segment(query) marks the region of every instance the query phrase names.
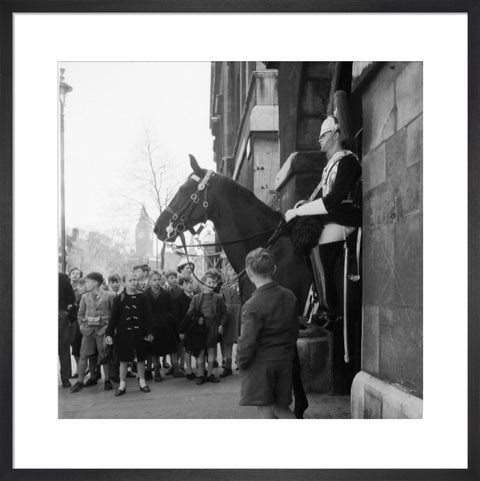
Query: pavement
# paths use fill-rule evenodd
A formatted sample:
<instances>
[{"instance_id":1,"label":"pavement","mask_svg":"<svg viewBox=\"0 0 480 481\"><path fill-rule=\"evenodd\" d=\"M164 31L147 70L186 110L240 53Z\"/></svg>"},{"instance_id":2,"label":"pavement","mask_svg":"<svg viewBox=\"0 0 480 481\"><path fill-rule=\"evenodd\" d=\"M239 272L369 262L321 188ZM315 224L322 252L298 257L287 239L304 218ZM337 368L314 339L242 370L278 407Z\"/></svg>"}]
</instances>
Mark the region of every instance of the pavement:
<instances>
[{"instance_id":1,"label":"pavement","mask_svg":"<svg viewBox=\"0 0 480 481\"><path fill-rule=\"evenodd\" d=\"M149 380L150 393L144 393L139 390L136 379L127 377L126 394L120 397L114 397L115 388L119 385L113 383L114 390L104 392L103 379L95 386L84 388L79 393L71 393L69 389L59 386L58 403L58 418L63 419L207 419L254 419L258 418L256 407L238 405L240 397L240 382L238 371L216 384L208 383L198 386L185 378L174 378L164 375L166 370L162 369L163 381L158 383ZM305 419L350 419L350 396L331 396L307 392L310 407L305 413ZM216 368L213 373L218 377L222 369ZM77 380L71 379L72 384Z\"/></svg>"}]
</instances>

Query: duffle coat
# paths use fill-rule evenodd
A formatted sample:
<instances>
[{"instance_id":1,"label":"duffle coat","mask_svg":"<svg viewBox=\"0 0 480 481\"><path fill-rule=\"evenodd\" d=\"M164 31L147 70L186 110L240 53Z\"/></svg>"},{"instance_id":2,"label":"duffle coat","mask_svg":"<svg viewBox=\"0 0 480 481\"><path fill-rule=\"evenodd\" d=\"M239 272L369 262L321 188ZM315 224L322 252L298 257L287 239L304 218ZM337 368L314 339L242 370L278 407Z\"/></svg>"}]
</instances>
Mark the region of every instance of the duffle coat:
<instances>
[{"instance_id":1,"label":"duffle coat","mask_svg":"<svg viewBox=\"0 0 480 481\"><path fill-rule=\"evenodd\" d=\"M152 314L149 302L145 293L138 293L131 295L124 292L115 297L112 308L111 317L105 334L114 338L114 346L117 358L122 362L131 362L137 359L137 361L144 361L149 353L149 343L143 339L148 335L152 333Z\"/></svg>"}]
</instances>

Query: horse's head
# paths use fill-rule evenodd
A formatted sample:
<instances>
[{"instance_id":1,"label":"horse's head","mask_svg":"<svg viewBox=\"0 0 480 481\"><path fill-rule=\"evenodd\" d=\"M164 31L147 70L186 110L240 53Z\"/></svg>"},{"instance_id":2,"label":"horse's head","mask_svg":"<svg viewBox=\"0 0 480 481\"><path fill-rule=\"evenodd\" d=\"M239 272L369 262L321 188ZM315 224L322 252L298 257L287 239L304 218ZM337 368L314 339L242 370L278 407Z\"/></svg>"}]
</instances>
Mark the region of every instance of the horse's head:
<instances>
[{"instance_id":1,"label":"horse's head","mask_svg":"<svg viewBox=\"0 0 480 481\"><path fill-rule=\"evenodd\" d=\"M179 189L169 204L156 221L154 231L160 241L174 241L178 235L187 230L193 231L193 229L198 223L206 221L208 204L207 199L207 192L210 180L213 172L201 168L193 155L189 155L190 159L190 163L193 171L189 176L186 181Z\"/></svg>"}]
</instances>

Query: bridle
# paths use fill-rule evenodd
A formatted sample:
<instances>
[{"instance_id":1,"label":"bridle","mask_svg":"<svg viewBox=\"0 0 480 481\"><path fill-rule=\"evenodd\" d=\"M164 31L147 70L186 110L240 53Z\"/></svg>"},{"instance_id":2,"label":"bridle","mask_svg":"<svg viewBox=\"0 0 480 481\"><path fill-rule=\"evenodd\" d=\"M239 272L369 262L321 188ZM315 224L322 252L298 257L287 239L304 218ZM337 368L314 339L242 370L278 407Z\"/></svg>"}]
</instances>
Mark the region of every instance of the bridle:
<instances>
[{"instance_id":1,"label":"bridle","mask_svg":"<svg viewBox=\"0 0 480 481\"><path fill-rule=\"evenodd\" d=\"M189 258L184 232L187 228L186 219L193 211L200 201L200 198L203 192L204 221L208 221L207 211L209 204L207 198L207 191L209 186L209 182L215 174L212 170L208 170L202 179L193 173L188 178L198 182L197 191L190 195L190 196L176 213L167 205L166 210L172 215L169 223L166 229L167 235L166 242L177 237L180 237L185 254L179 254L186 256L187 262L192 263ZM266 234L272 234L264 247L267 248L274 244L280 236L283 229L286 224L283 218L275 228L244 239L240 239L224 243L225 244L233 244L243 242L247 240L263 236ZM232 285L240 279L245 273L245 267L241 272L228 281L226 285ZM196 275L192 272L193 276L200 284L205 285ZM189 225L188 229L195 235L194 227ZM221 243L213 243L208 245L215 246L221 246ZM207 246L207 244L202 245Z\"/></svg>"},{"instance_id":2,"label":"bridle","mask_svg":"<svg viewBox=\"0 0 480 481\"><path fill-rule=\"evenodd\" d=\"M209 186L209 182L215 174L212 170L208 170L202 179L193 173L188 178L198 182L197 189L184 203L178 211L176 212L167 205L166 210L172 215L169 223L166 229L167 236L166 241L173 239L179 235L184 233L187 228L186 224L185 225L186 220L200 202L200 198L203 191L203 200L202 205L204 209L204 213L205 223L207 220L207 211L209 204L207 198L207 191ZM189 226L188 228L194 236L196 233L194 230L193 226Z\"/></svg>"}]
</instances>

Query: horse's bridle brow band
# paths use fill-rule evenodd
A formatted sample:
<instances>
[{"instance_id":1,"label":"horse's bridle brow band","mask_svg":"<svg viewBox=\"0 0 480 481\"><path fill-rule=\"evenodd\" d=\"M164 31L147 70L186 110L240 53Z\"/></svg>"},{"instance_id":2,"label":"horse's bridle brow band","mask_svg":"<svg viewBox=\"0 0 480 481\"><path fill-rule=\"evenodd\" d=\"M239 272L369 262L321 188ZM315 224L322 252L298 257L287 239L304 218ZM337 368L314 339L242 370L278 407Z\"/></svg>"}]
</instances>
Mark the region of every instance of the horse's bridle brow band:
<instances>
[{"instance_id":1,"label":"horse's bridle brow band","mask_svg":"<svg viewBox=\"0 0 480 481\"><path fill-rule=\"evenodd\" d=\"M189 196L182 208L177 212L173 211L169 206L165 207L167 211L172 214L169 224L166 229L167 233L167 240L175 236L179 233L183 233L186 228L184 220L187 213L190 214L189 207L192 212L200 201L200 197L202 190L204 193L204 200L202 205L205 210L205 220L207 220L207 215L206 211L208 207L207 194L207 189L209 185L209 182L215 174L212 170L208 170L202 179L198 176L194 174L190 174L189 178L198 182L197 191Z\"/></svg>"}]
</instances>

